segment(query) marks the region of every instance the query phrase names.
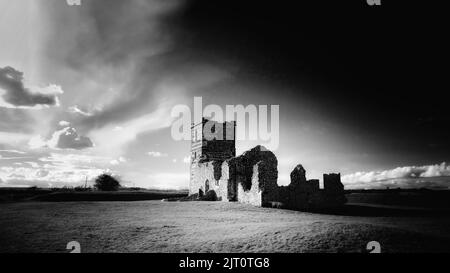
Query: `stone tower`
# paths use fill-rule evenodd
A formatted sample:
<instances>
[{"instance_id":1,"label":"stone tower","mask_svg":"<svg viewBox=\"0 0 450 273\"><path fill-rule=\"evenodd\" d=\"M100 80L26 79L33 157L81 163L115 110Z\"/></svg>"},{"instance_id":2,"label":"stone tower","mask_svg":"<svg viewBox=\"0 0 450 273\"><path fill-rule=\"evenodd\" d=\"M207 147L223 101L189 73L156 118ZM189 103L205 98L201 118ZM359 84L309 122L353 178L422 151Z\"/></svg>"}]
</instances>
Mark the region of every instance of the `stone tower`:
<instances>
[{"instance_id":1,"label":"stone tower","mask_svg":"<svg viewBox=\"0 0 450 273\"><path fill-rule=\"evenodd\" d=\"M236 125L235 121L221 123L203 118L201 123L196 124L192 124L191 129L191 184L193 181L194 175L198 167L198 163L201 163L211 161L223 161L232 158L236 156L235 141L235 137Z\"/></svg>"}]
</instances>

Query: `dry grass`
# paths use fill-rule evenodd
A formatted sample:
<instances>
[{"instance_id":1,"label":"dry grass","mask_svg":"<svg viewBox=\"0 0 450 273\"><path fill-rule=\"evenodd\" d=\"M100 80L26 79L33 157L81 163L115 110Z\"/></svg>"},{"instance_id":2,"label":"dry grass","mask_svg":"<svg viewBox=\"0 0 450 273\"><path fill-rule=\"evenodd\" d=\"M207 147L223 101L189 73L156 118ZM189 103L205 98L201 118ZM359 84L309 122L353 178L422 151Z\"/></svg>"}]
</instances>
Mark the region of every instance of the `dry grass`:
<instances>
[{"instance_id":1,"label":"dry grass","mask_svg":"<svg viewBox=\"0 0 450 273\"><path fill-rule=\"evenodd\" d=\"M81 243L82 252L364 252L367 242L375 240L381 242L382 252L450 252L449 218L425 216L405 217L370 217L317 214L256 207L235 203L211 202L178 202L139 201L135 202L66 202L56 203L34 202L12 203L0 205L0 252L66 252L65 247L69 241L75 240Z\"/></svg>"}]
</instances>

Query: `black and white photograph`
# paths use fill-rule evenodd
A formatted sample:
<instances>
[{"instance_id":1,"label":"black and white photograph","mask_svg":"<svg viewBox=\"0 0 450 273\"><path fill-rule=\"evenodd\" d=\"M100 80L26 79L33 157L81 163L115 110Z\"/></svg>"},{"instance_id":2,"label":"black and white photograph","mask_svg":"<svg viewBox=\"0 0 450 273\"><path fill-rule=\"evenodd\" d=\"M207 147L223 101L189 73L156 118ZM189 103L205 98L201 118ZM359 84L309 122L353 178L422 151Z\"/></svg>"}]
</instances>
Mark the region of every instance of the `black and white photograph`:
<instances>
[{"instance_id":1,"label":"black and white photograph","mask_svg":"<svg viewBox=\"0 0 450 273\"><path fill-rule=\"evenodd\" d=\"M271 265L270 254L349 253L372 256L377 253L450 253L450 123L448 75L448 25L444 8L426 1L353 0L345 1L183 0L0 0L0 253L116 253L183 254L173 268L202 268L208 270L246 268L268 270ZM229 261L196 260L194 254L232 254ZM247 256L245 263L231 258Z\"/></svg>"}]
</instances>

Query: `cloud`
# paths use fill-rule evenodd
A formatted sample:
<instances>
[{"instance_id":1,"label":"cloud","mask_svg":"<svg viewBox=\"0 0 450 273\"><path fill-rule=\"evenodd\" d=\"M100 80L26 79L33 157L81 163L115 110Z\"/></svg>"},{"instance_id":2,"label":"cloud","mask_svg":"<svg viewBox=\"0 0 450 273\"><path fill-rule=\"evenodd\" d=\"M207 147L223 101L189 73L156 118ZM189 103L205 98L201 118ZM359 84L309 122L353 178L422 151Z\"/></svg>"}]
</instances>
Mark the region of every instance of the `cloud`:
<instances>
[{"instance_id":1,"label":"cloud","mask_svg":"<svg viewBox=\"0 0 450 273\"><path fill-rule=\"evenodd\" d=\"M6 157L0 156L0 160L13 160L24 159L28 159L32 157Z\"/></svg>"},{"instance_id":2,"label":"cloud","mask_svg":"<svg viewBox=\"0 0 450 273\"><path fill-rule=\"evenodd\" d=\"M16 150L0 150L0 160L13 160L24 159L28 159L32 157L27 156L23 156L27 153L25 152L24 152ZM1 154L2 152L3 154L3 155Z\"/></svg>"},{"instance_id":3,"label":"cloud","mask_svg":"<svg viewBox=\"0 0 450 273\"><path fill-rule=\"evenodd\" d=\"M60 86L51 84L43 88L39 87L25 88L24 82L23 73L11 67L0 68L0 107L13 108L20 108L39 109L54 106L59 106L57 94L62 94L63 92Z\"/></svg>"},{"instance_id":4,"label":"cloud","mask_svg":"<svg viewBox=\"0 0 450 273\"><path fill-rule=\"evenodd\" d=\"M145 117L151 111L157 113L165 100L169 100L170 108L165 113L165 120L169 119L171 107L192 96L188 93L205 89L229 76L226 72L212 64L210 60L193 59L190 50L180 46L177 42L179 32L174 23L175 15L184 9L184 1L174 0L130 0L126 4L119 0L96 0L83 4L83 9L68 16L65 7L45 3L43 10L48 13L48 19L54 27L49 35L59 40L57 44L51 42L45 47L49 55L59 60L61 66L70 71L72 78L80 79L76 88L85 96L77 96L73 105L67 110L80 118L71 122L75 127L86 133L113 125L126 128L122 124Z\"/></svg>"},{"instance_id":5,"label":"cloud","mask_svg":"<svg viewBox=\"0 0 450 273\"><path fill-rule=\"evenodd\" d=\"M189 164L191 159L190 156L187 156L183 158L183 163Z\"/></svg>"},{"instance_id":6,"label":"cloud","mask_svg":"<svg viewBox=\"0 0 450 273\"><path fill-rule=\"evenodd\" d=\"M126 163L128 160L127 159L123 157L119 157L118 159L111 160L110 163L112 165L120 165L122 163Z\"/></svg>"},{"instance_id":7,"label":"cloud","mask_svg":"<svg viewBox=\"0 0 450 273\"><path fill-rule=\"evenodd\" d=\"M169 155L164 153L153 151L150 152L147 153L147 154L152 157L166 157Z\"/></svg>"},{"instance_id":8,"label":"cloud","mask_svg":"<svg viewBox=\"0 0 450 273\"><path fill-rule=\"evenodd\" d=\"M39 170L36 172L36 176L41 178L46 177L48 176L50 172L47 170Z\"/></svg>"},{"instance_id":9,"label":"cloud","mask_svg":"<svg viewBox=\"0 0 450 273\"><path fill-rule=\"evenodd\" d=\"M82 166L94 165L106 167L112 159L108 157L98 156L87 154L63 154L54 152L56 153L51 153L47 156L41 157L38 160L41 162L52 164L56 166L66 167L69 166L75 166L84 165Z\"/></svg>"},{"instance_id":10,"label":"cloud","mask_svg":"<svg viewBox=\"0 0 450 273\"><path fill-rule=\"evenodd\" d=\"M88 112L80 109L77 105L69 107L68 106L68 110L66 110L70 113L78 114L82 116L88 117L93 116L93 113Z\"/></svg>"},{"instance_id":11,"label":"cloud","mask_svg":"<svg viewBox=\"0 0 450 273\"><path fill-rule=\"evenodd\" d=\"M115 0L96 0L83 4L83 8L77 12L68 14L65 6L42 3L42 9L51 26L44 52L50 56L61 69L52 68L63 80L67 93L64 98L72 101L65 110L71 114L71 126L87 135L96 144L95 151L115 158L126 153L130 143L140 139L138 135L170 127L173 121L170 112L173 106L191 100L191 92L210 90L210 86L221 82L230 74L218 67L208 59L193 58L189 51L176 42L179 33L173 23L174 18L184 7L183 1L175 0L131 0L126 3ZM51 42L57 38L57 43Z\"/></svg>"},{"instance_id":12,"label":"cloud","mask_svg":"<svg viewBox=\"0 0 450 273\"><path fill-rule=\"evenodd\" d=\"M2 186L29 186L50 187L75 186L85 182L86 178L91 181L97 176L103 173L112 171L108 167L111 158L105 157L95 156L84 154L67 154L51 153L50 155L41 157L34 162L31 161L26 164L10 166L0 167L0 179L2 181Z\"/></svg>"},{"instance_id":13,"label":"cloud","mask_svg":"<svg viewBox=\"0 0 450 273\"><path fill-rule=\"evenodd\" d=\"M39 164L35 162L29 161L31 162L22 162L28 164L29 165L33 168L38 168L39 166Z\"/></svg>"},{"instance_id":14,"label":"cloud","mask_svg":"<svg viewBox=\"0 0 450 273\"><path fill-rule=\"evenodd\" d=\"M50 145L54 145L54 147L62 149L72 149L79 150L92 147L94 146L91 140L87 137L83 136L79 136L74 128L70 127L67 127L63 129L54 133L52 138L50 141Z\"/></svg>"},{"instance_id":15,"label":"cloud","mask_svg":"<svg viewBox=\"0 0 450 273\"><path fill-rule=\"evenodd\" d=\"M24 141L28 141L30 137L30 135L22 133L16 133L4 132L0 132L0 144L5 144L9 145L13 144L17 144Z\"/></svg>"},{"instance_id":16,"label":"cloud","mask_svg":"<svg viewBox=\"0 0 450 273\"><path fill-rule=\"evenodd\" d=\"M87 137L83 136L79 136L75 128L71 127L67 127L53 133L52 137L48 140L43 139L40 135L34 137L30 140L28 144L29 144L30 148L34 149L41 148L64 149L69 149L80 150L92 147L94 146L93 142Z\"/></svg>"},{"instance_id":17,"label":"cloud","mask_svg":"<svg viewBox=\"0 0 450 273\"><path fill-rule=\"evenodd\" d=\"M154 97L162 94L154 90L161 81L168 73L168 61L174 66L179 64L165 59L167 54L173 51L173 32L168 29L173 26L167 23L182 6L181 2L177 0L132 0L126 3L115 0L96 0L83 4L83 9L78 12L67 16L66 7L44 3L43 11L48 13L48 19L54 27L50 31L49 36L56 38L59 43L49 42L46 48L47 54L57 59L77 77L81 79L78 85L85 87L81 92L90 93L86 100L80 99L76 101L77 105L69 107L68 111L84 118L79 121L74 121L76 127L88 131L106 126L112 123L125 122L138 116L143 116L158 103ZM101 111L96 110L99 106Z\"/></svg>"},{"instance_id":18,"label":"cloud","mask_svg":"<svg viewBox=\"0 0 450 273\"><path fill-rule=\"evenodd\" d=\"M134 118L126 122L111 124L103 128L90 131L90 136L94 142L101 143L95 148L104 153L115 156L123 154L122 150L126 144L136 139L139 134L141 133L154 131L169 127L171 125L172 119L169 106L162 104L154 112ZM116 130L117 126L121 126L121 130ZM113 150L109 147L116 147Z\"/></svg>"},{"instance_id":19,"label":"cloud","mask_svg":"<svg viewBox=\"0 0 450 273\"><path fill-rule=\"evenodd\" d=\"M59 124L58 122L59 126L66 127L70 125L70 122L66 121L62 120L64 121L60 121Z\"/></svg>"},{"instance_id":20,"label":"cloud","mask_svg":"<svg viewBox=\"0 0 450 273\"><path fill-rule=\"evenodd\" d=\"M19 154L25 154L27 153L22 151L16 150L0 150L0 152L8 153Z\"/></svg>"},{"instance_id":21,"label":"cloud","mask_svg":"<svg viewBox=\"0 0 450 273\"><path fill-rule=\"evenodd\" d=\"M409 187L413 186L418 188L432 185L434 187L442 187L446 188L450 186L450 166L445 162L440 164L420 166L412 166L400 167L389 170L365 172L358 172L351 174L345 175L341 178L343 182L347 188L376 188L389 186L402 187Z\"/></svg>"},{"instance_id":22,"label":"cloud","mask_svg":"<svg viewBox=\"0 0 450 273\"><path fill-rule=\"evenodd\" d=\"M23 156L26 155L26 152L24 152L16 150L0 150L0 160L13 160L22 159L26 159L31 158L28 156Z\"/></svg>"}]
</instances>

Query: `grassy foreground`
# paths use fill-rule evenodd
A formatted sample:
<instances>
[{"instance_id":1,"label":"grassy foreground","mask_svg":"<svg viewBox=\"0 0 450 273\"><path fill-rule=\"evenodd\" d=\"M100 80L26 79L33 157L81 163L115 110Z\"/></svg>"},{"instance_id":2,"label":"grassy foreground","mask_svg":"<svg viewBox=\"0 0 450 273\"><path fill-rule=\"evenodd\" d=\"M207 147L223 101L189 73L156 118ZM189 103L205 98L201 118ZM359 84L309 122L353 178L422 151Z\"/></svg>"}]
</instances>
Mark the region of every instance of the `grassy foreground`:
<instances>
[{"instance_id":1,"label":"grassy foreground","mask_svg":"<svg viewBox=\"0 0 450 273\"><path fill-rule=\"evenodd\" d=\"M369 241L379 241L383 252L450 252L450 218L447 214L437 215L389 216L367 216L362 213L356 216L309 213L249 206L237 203L215 202L172 202L150 201L124 202L28 202L6 203L0 205L0 252L67 252L66 247L67 243L74 240L80 243L82 252L366 252L365 247Z\"/></svg>"}]
</instances>

